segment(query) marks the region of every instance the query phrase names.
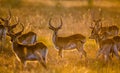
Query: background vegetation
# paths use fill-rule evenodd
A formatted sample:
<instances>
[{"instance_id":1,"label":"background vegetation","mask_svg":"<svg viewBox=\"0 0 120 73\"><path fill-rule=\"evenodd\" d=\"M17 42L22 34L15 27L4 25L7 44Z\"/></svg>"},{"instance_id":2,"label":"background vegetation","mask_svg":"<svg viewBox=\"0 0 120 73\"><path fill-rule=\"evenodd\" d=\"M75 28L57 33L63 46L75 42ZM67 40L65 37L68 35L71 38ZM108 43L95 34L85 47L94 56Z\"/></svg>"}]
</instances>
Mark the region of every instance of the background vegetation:
<instances>
[{"instance_id":1,"label":"background vegetation","mask_svg":"<svg viewBox=\"0 0 120 73\"><path fill-rule=\"evenodd\" d=\"M120 28L120 4L119 0L94 0L70 1L55 0L51 1L49 0L45 1L37 0L36 1L32 0L0 0L0 17L4 17L4 18L8 16L8 9L11 9L12 15L14 17L18 16L20 20L23 24L24 22L25 30L23 33L28 33L26 32L32 31L36 32L38 36L37 40L43 42L47 45L49 49L48 58L48 64L47 64L49 68L48 70L45 70L40 64L36 63L28 63L27 68L29 69L25 70L21 70L15 66L16 62L16 59L14 53L13 55L10 39L11 38L7 37L6 42L6 44L4 44L4 52L0 54L0 73L119 73L120 65L119 61L114 57L112 62L109 63L105 65L102 56L99 60L95 60L95 57L98 47L94 40L88 39L90 35L91 31L89 27L91 25L92 19L95 19L102 18L103 27L104 26L116 25ZM63 21L63 26L61 30L59 31L58 35L61 36L67 36L78 33L85 35L87 38L87 42L86 42L84 47L87 53L88 59L88 61L85 61L84 58L82 60L80 57L77 50L68 51L64 51L64 57L60 58L57 53L58 53L56 49L54 47L52 41L52 35L53 33L48 27L49 18L53 17L52 24L57 27L60 22L59 19L61 16ZM99 9L101 8L103 12L101 17L99 14ZM20 30L20 29L19 25L15 30L16 32ZM13 19L11 21L11 26L14 22ZM18 66L21 64L17 64Z\"/></svg>"}]
</instances>

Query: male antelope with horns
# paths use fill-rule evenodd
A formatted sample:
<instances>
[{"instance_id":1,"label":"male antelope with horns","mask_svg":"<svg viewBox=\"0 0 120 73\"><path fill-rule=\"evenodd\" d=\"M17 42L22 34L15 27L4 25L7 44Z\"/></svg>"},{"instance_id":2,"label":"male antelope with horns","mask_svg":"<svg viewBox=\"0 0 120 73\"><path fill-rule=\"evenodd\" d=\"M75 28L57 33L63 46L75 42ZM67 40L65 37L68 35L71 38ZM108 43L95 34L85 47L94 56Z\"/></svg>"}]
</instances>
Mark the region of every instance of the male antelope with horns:
<instances>
[{"instance_id":1,"label":"male antelope with horns","mask_svg":"<svg viewBox=\"0 0 120 73\"><path fill-rule=\"evenodd\" d=\"M65 50L71 50L76 48L80 53L82 57L83 54L86 58L86 53L83 47L85 42L86 42L86 37L81 34L75 34L70 36L64 37L60 37L58 36L58 32L61 28L63 24L62 22L62 18L61 21L60 19L61 23L58 27L53 27L55 26L51 25L51 22L52 18L50 18L49 23L49 30L50 28L53 32L52 40L56 49L59 51L59 56L62 57L62 51Z\"/></svg>"},{"instance_id":2,"label":"male antelope with horns","mask_svg":"<svg viewBox=\"0 0 120 73\"><path fill-rule=\"evenodd\" d=\"M18 59L22 64L22 66L23 64L25 68L26 66L26 62L29 61L39 61L45 69L46 68L47 68L46 64L47 58L47 54L48 50L46 44L45 46L42 42L38 42L31 44L24 44L19 42L18 38L22 36L23 35L21 35L24 30L24 26L21 24L23 28L20 32L14 33L8 33L7 35L11 37L12 47L13 47L13 51Z\"/></svg>"}]
</instances>

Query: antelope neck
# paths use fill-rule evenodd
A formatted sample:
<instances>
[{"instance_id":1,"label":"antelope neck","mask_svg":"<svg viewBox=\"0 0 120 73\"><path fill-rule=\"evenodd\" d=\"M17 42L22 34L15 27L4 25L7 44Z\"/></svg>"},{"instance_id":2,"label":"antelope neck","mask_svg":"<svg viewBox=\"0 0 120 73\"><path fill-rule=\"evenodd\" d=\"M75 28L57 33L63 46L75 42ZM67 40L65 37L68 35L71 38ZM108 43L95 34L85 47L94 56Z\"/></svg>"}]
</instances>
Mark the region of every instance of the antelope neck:
<instances>
[{"instance_id":1,"label":"antelope neck","mask_svg":"<svg viewBox=\"0 0 120 73\"><path fill-rule=\"evenodd\" d=\"M98 43L100 43L101 39L102 40L99 35L98 35L96 39L94 40Z\"/></svg>"},{"instance_id":2,"label":"antelope neck","mask_svg":"<svg viewBox=\"0 0 120 73\"><path fill-rule=\"evenodd\" d=\"M58 41L57 37L58 37L56 33L54 31L52 38L53 43L56 44L57 39Z\"/></svg>"}]
</instances>

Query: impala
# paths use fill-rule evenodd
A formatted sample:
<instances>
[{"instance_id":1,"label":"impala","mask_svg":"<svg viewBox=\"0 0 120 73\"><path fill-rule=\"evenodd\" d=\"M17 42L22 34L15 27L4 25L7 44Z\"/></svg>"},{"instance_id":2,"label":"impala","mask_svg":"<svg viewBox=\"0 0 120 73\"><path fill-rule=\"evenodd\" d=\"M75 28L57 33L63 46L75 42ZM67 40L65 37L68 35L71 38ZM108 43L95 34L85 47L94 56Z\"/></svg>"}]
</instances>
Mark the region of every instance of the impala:
<instances>
[{"instance_id":1,"label":"impala","mask_svg":"<svg viewBox=\"0 0 120 73\"><path fill-rule=\"evenodd\" d=\"M46 62L47 56L47 52L48 50L46 45L45 45L41 42L37 42L33 44L24 44L19 42L18 37L21 36L23 35L21 35L24 29L23 24L22 26L23 28L20 32L16 33L8 33L8 37L9 35L11 37L11 41L13 45L13 51L17 58L22 64L22 66L23 64L25 68L27 63L25 62L30 61L39 61L45 69L46 67L47 69Z\"/></svg>"},{"instance_id":2,"label":"impala","mask_svg":"<svg viewBox=\"0 0 120 73\"><path fill-rule=\"evenodd\" d=\"M0 25L1 23L0 28L0 40L2 40L1 43L2 41L1 47L1 51L3 51L3 45L5 44L4 41L6 40L4 40L6 36L6 32L9 33L13 33L14 31L13 30L19 23L19 19L18 18L14 19L16 20L16 23L12 25L10 25L10 20L12 16L11 17L11 12L9 9L9 14L7 18L6 19L1 17L0 18L4 23L4 24L3 26L1 22ZM20 42L22 42L24 44L32 44L36 42L36 37L37 37L36 33L32 32L29 32L23 35L18 38Z\"/></svg>"},{"instance_id":3,"label":"impala","mask_svg":"<svg viewBox=\"0 0 120 73\"><path fill-rule=\"evenodd\" d=\"M119 57L117 46L114 40L112 39L108 39L106 38L107 34L107 32L104 32L101 37L100 33L99 35L98 32L99 31L94 30L97 28L92 28L91 36L88 38L93 39L95 39L98 44L99 44L99 48L96 58L98 58L101 54L104 55L105 61L106 62L111 59L110 56L111 53L114 53L118 59L120 59L120 55Z\"/></svg>"},{"instance_id":4,"label":"impala","mask_svg":"<svg viewBox=\"0 0 120 73\"><path fill-rule=\"evenodd\" d=\"M4 23L4 27L5 27L8 33L13 33L14 32L13 29L16 28L19 23L19 18L17 16L15 20L16 22L16 23L12 25L10 25L10 20L12 16L11 13L10 9L9 11L9 17L6 19L5 19L1 17L0 18ZM35 34L37 33L35 33L31 31L32 32L29 32L25 34L23 34L23 35L19 37L20 42L22 42L24 44L32 44L36 42L37 35Z\"/></svg>"},{"instance_id":5,"label":"impala","mask_svg":"<svg viewBox=\"0 0 120 73\"><path fill-rule=\"evenodd\" d=\"M105 31L108 36L109 37L117 36L119 33L119 29L116 25L106 26L103 27L102 24L102 18L97 19L97 20L93 18L94 19L93 21L95 25L90 27L92 30L94 28L98 33L99 34L103 34ZM102 10L100 8L99 13L99 17L103 16L102 15ZM91 15L93 17L92 12ZM98 32L98 30L99 30L99 31Z\"/></svg>"},{"instance_id":6,"label":"impala","mask_svg":"<svg viewBox=\"0 0 120 73\"><path fill-rule=\"evenodd\" d=\"M76 34L66 37L59 37L58 34L58 30L60 30L62 26L62 18L61 21L61 25L60 25L57 27L52 26L51 23L51 18L49 21L49 30L50 28L53 32L53 35L52 40L56 49L60 50L58 52L60 53L58 53L61 58L62 56L62 50L67 50L71 49L71 50L76 48L81 54L81 57L83 54L86 58L86 53L83 47L85 42L86 42L86 37L80 34Z\"/></svg>"},{"instance_id":7,"label":"impala","mask_svg":"<svg viewBox=\"0 0 120 73\"><path fill-rule=\"evenodd\" d=\"M108 26L104 27L106 26L102 27L102 23L100 18L99 20L94 20L95 25L95 29L100 31L98 32L101 34L105 32L110 36L113 36L111 37L116 36L119 34L119 28L118 27L114 25L110 26L106 27Z\"/></svg>"}]
</instances>

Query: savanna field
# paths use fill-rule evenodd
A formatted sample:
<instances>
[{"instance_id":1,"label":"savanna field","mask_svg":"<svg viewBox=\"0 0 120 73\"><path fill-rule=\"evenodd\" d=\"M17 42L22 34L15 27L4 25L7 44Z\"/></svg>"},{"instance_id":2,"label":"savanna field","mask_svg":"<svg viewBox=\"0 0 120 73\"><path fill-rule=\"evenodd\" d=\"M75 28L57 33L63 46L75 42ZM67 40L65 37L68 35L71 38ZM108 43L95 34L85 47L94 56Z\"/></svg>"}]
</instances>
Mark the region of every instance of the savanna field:
<instances>
[{"instance_id":1,"label":"savanna field","mask_svg":"<svg viewBox=\"0 0 120 73\"><path fill-rule=\"evenodd\" d=\"M45 2L46 1L41 1L37 0L36 2L30 0L28 1L17 0L21 2L17 4L14 4L14 0L11 0L10 5L8 0L8 2L0 0L0 17L6 18L8 15L8 10L10 9L12 14L11 25L15 23L14 19L17 17L19 18L20 22L24 24L25 29L23 33L23 34L28 32L30 31L34 31L37 35L37 41L43 42L48 47L47 64L48 68L47 70L43 68L41 64L34 62L28 62L27 65L27 69L23 70L20 69L20 64L18 63L16 68L16 63L17 59L12 51L12 44L10 41L10 37L7 36L5 42L3 49L3 52L0 53L0 73L120 73L120 62L114 55L111 61L106 64L105 65L104 60L102 56L98 59L97 60L95 59L97 50L98 50L98 44L96 44L95 40L89 39L89 38L91 31L90 27L93 19L97 19L101 18L102 20L103 26L117 25L120 29L120 4L119 0L111 1L113 0L107 1L103 0L99 2L95 1L92 6L87 5L87 1L73 1L73 5L71 1L51 1L49 0ZM58 36L63 36L61 37L68 36L74 34L78 34L78 33L82 34L87 38L87 42L85 43L84 48L87 53L87 59L86 61L84 57L82 58L81 59L79 53L76 49L72 50L67 50L63 51L63 57L62 59L59 55L58 57L58 51L54 46L52 39L53 32L49 28L49 19L52 18L52 25L56 27L61 24L60 23L60 18L62 18L63 24L62 28L58 31ZM16 32L20 30L21 26L18 25L14 30ZM98 14L100 13L100 8L102 11L102 15Z\"/></svg>"}]
</instances>

